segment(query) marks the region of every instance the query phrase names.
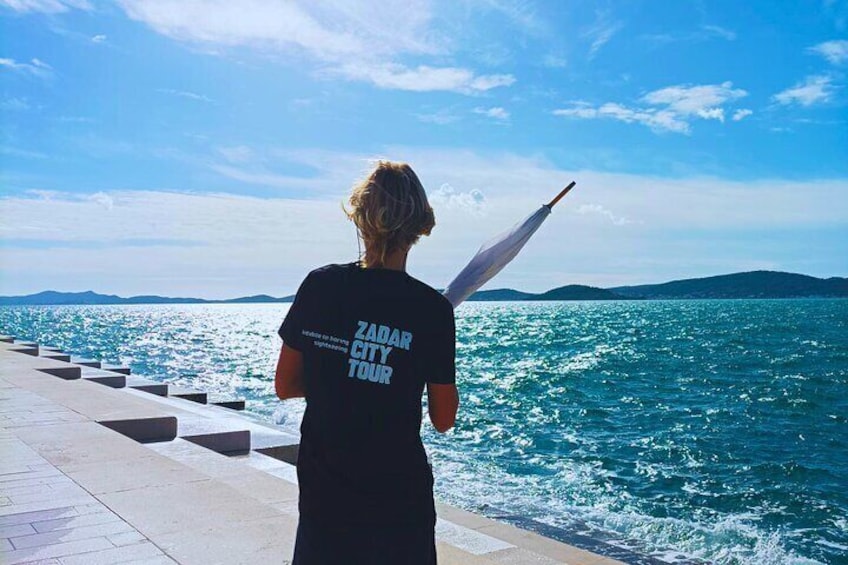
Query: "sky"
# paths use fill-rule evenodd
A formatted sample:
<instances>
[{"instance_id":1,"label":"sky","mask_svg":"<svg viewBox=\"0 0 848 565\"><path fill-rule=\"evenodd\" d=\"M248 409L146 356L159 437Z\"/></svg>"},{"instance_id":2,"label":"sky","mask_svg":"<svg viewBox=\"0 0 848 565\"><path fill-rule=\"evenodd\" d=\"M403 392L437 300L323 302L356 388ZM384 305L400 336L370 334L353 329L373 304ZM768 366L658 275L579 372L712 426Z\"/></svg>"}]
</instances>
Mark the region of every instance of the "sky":
<instances>
[{"instance_id":1,"label":"sky","mask_svg":"<svg viewBox=\"0 0 848 565\"><path fill-rule=\"evenodd\" d=\"M437 227L410 252L409 273L437 288L447 285L483 242L527 216L572 179L578 182L519 257L486 287L541 291L568 283L608 287L761 269L797 272L823 277L848 276L848 1L559 1L451 0L447 1L95 0L0 0L0 294L17 295L49 290L223 298L261 294L290 295L308 271L323 264L357 259L357 235L341 209L351 187L379 158L408 161L421 177L436 213Z\"/></svg>"}]
</instances>

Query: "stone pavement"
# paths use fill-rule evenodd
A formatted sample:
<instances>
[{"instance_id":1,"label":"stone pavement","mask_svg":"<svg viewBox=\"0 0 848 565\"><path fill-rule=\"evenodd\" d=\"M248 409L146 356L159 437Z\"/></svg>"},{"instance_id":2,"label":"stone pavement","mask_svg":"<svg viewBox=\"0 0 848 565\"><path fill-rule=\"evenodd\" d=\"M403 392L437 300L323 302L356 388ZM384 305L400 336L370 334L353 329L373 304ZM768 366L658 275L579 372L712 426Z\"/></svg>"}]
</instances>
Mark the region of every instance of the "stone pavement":
<instances>
[{"instance_id":1,"label":"stone pavement","mask_svg":"<svg viewBox=\"0 0 848 565\"><path fill-rule=\"evenodd\" d=\"M297 439L228 409L155 394L130 387L107 372L85 373L53 351L32 348L21 354L22 344L0 342L0 563L102 564L121 563L151 564L168 563L289 563L297 522L297 479L290 461L295 452ZM460 564L611 565L620 562L440 503L437 530L439 561L442 565Z\"/></svg>"}]
</instances>

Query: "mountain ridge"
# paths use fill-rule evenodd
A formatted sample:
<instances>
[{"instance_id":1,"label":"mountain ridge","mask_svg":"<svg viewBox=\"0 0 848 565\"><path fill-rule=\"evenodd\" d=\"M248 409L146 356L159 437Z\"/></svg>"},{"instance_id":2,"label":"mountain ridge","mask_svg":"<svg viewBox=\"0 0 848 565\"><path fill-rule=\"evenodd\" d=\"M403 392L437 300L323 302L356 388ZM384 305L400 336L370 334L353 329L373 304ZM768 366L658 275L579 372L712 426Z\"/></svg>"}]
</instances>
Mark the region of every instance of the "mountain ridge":
<instances>
[{"instance_id":1,"label":"mountain ridge","mask_svg":"<svg viewBox=\"0 0 848 565\"><path fill-rule=\"evenodd\" d=\"M478 291L468 301L514 301L613 300L704 299L833 298L848 297L848 278L839 277L819 278L801 274L775 271L750 271L715 276L668 281L664 283L622 286L605 288L573 284L556 287L541 293L531 293L508 288ZM100 294L90 290L82 292L63 292L50 290L23 296L0 296L0 306L27 305L109 305L132 304L232 304L255 303L288 303L293 301L294 295L278 297L263 294L220 300L213 300L185 297L167 297L155 295L143 295L124 298L113 294Z\"/></svg>"}]
</instances>

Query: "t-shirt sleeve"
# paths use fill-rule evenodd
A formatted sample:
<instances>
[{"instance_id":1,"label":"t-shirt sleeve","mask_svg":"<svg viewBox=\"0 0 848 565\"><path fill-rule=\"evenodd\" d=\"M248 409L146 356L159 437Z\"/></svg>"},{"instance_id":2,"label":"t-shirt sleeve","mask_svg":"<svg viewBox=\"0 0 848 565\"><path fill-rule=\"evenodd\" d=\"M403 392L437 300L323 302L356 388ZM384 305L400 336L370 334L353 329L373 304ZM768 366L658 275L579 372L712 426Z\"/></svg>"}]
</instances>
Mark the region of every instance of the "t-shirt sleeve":
<instances>
[{"instance_id":1,"label":"t-shirt sleeve","mask_svg":"<svg viewBox=\"0 0 848 565\"><path fill-rule=\"evenodd\" d=\"M312 291L311 287L310 276L307 276L301 284L297 292L294 300L281 326L278 331L278 335L282 338L283 343L301 352L306 344L302 332L305 322L309 315Z\"/></svg>"},{"instance_id":2,"label":"t-shirt sleeve","mask_svg":"<svg viewBox=\"0 0 848 565\"><path fill-rule=\"evenodd\" d=\"M435 323L435 330L431 335L428 352L423 359L423 371L426 382L437 384L455 384L455 326L454 311L451 305L446 301L440 311L439 319Z\"/></svg>"}]
</instances>

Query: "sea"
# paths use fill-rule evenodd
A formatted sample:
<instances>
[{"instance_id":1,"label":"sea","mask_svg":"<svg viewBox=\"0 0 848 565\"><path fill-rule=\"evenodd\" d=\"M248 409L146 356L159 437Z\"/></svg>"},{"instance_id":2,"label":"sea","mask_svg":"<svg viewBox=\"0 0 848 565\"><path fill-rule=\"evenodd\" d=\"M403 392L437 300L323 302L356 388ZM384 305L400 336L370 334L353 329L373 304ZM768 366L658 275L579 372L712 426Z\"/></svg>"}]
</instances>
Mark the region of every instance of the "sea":
<instances>
[{"instance_id":1,"label":"sea","mask_svg":"<svg viewBox=\"0 0 848 565\"><path fill-rule=\"evenodd\" d=\"M543 532L564 532L575 540L595 539L667 562L769 565L778 564L848 563L848 299L794 299L790 300L730 300L466 303L457 309L457 381L462 401L455 429L440 435L426 422L421 431L434 468L437 499L466 509L515 520ZM246 398L248 412L293 432L298 428L305 406L301 400L278 402L273 393L273 373L280 342L275 332L287 311L288 304L0 307L0 332L60 347L80 356L129 365L135 374L205 390L221 398Z\"/></svg>"}]
</instances>

